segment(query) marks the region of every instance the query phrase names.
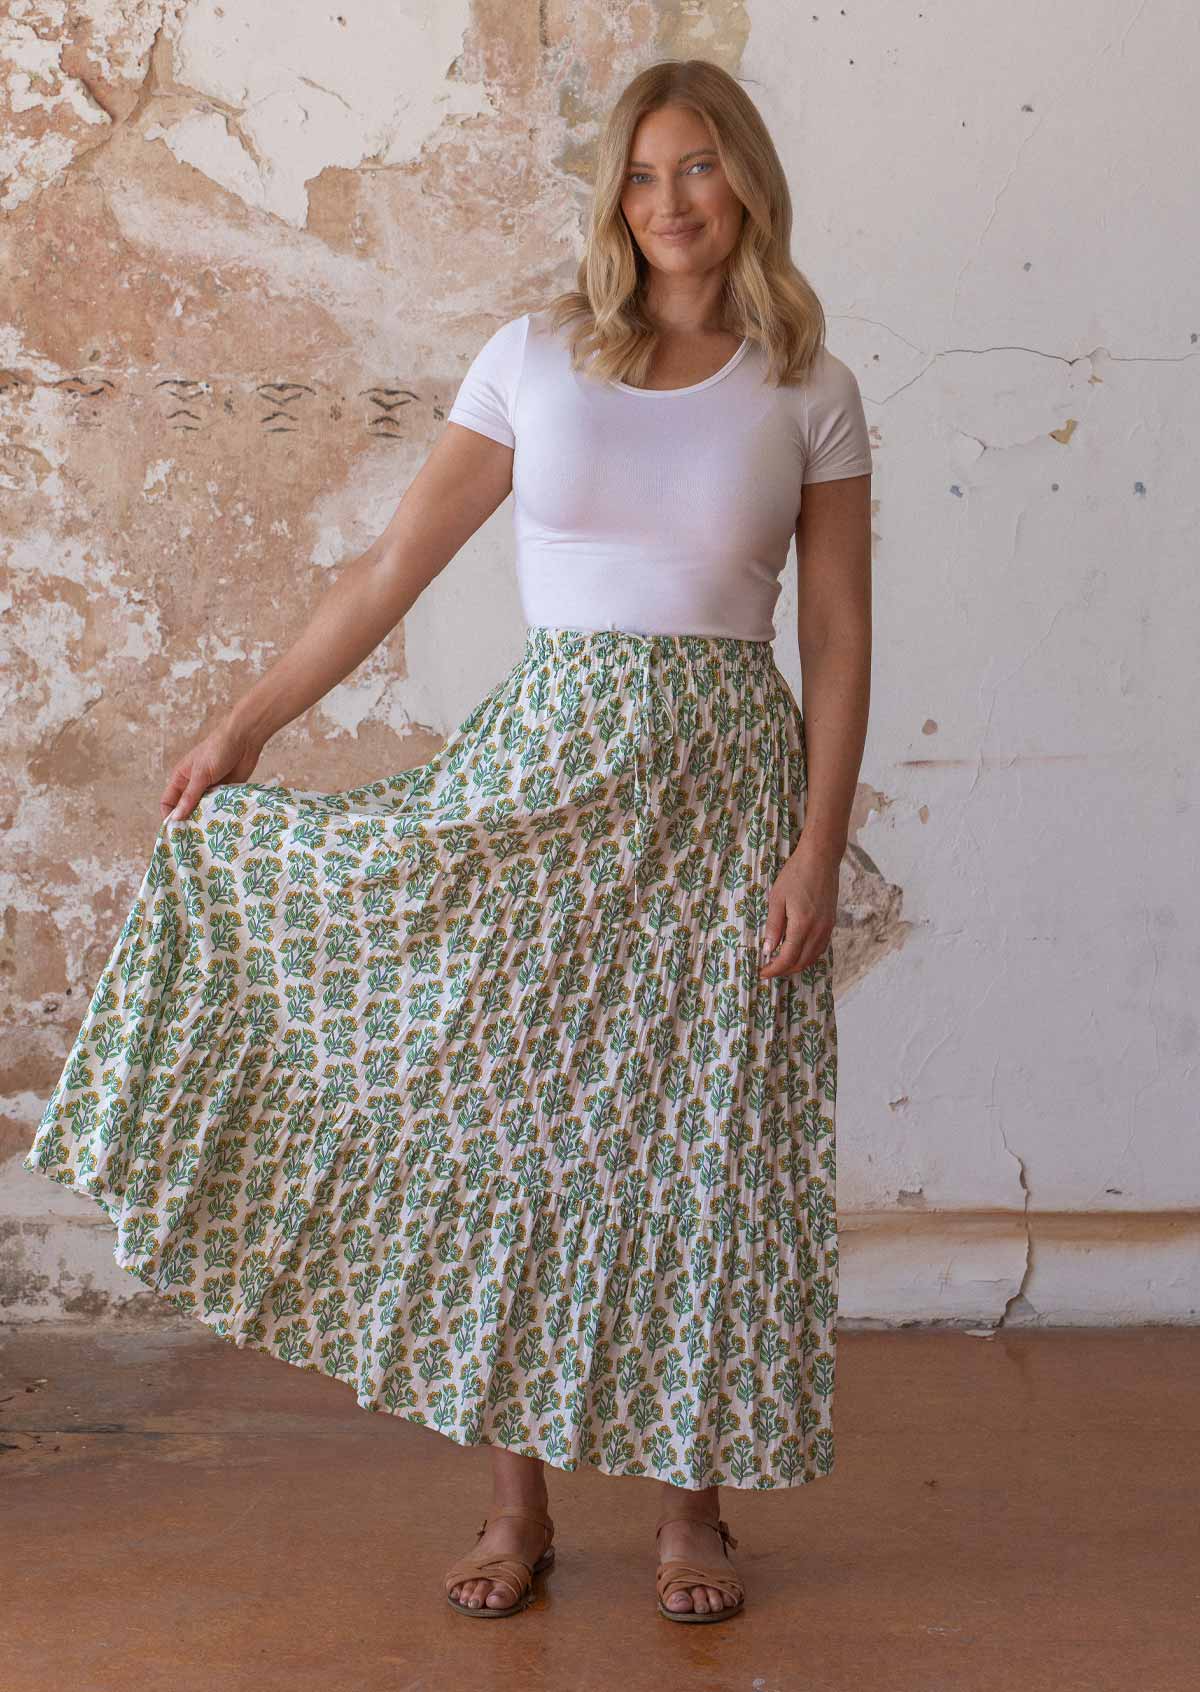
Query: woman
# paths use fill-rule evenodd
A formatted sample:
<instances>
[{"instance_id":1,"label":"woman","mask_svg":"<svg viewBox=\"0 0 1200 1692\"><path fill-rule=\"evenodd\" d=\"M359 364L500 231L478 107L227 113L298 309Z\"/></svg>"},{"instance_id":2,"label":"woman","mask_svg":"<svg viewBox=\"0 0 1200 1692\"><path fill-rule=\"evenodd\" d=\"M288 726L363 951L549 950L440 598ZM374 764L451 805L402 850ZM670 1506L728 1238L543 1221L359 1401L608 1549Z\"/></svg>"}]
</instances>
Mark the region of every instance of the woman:
<instances>
[{"instance_id":1,"label":"woman","mask_svg":"<svg viewBox=\"0 0 1200 1692\"><path fill-rule=\"evenodd\" d=\"M836 1051L831 949L841 857L866 729L870 657L869 442L855 378L824 349L820 303L791 261L788 188L762 119L737 83L712 63L654 64L621 94L599 150L595 203L577 291L502 324L469 367L437 442L380 540L341 574L302 636L171 774L151 863L24 1163L94 1197L117 1225L116 1259L228 1339L346 1380L362 1404L492 1448L494 1505L473 1552L446 1572L447 1597L467 1615L513 1615L554 1553L543 1466L656 1476L660 1486L658 1608L674 1621L718 1621L742 1607L717 1489L798 1485L829 1472L837 1283L834 1134ZM527 646L516 663L426 764L342 793L320 794L249 782L265 743L364 659L512 489ZM792 532L799 560L803 716L774 662L772 612Z\"/></svg>"}]
</instances>

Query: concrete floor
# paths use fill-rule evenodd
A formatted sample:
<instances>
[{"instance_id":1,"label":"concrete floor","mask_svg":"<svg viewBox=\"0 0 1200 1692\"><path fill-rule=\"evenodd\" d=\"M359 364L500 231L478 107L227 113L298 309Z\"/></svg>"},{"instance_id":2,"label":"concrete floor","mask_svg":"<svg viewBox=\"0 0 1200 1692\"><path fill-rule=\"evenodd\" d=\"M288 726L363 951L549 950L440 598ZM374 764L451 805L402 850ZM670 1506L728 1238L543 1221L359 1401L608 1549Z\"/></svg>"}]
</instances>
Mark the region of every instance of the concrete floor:
<instances>
[{"instance_id":1,"label":"concrete floor","mask_svg":"<svg viewBox=\"0 0 1200 1692\"><path fill-rule=\"evenodd\" d=\"M685 1629L657 1616L652 1529L660 1488L648 1479L547 1471L559 1553L534 1605L516 1619L479 1622L454 1614L441 1598L440 1571L471 1544L488 1502L488 1455L396 1418L359 1410L348 1386L235 1346L176 1313L99 1325L0 1327L0 1476L3 1485L0 1687L65 1692L258 1692L395 1688L397 1692L589 1692L618 1685L626 1692L990 1692L1197 1692L1200 1675L1200 1331L1182 1328L1000 1332L841 1330L834 1473L804 1488L720 1494L748 1591L745 1611L728 1623Z\"/></svg>"}]
</instances>

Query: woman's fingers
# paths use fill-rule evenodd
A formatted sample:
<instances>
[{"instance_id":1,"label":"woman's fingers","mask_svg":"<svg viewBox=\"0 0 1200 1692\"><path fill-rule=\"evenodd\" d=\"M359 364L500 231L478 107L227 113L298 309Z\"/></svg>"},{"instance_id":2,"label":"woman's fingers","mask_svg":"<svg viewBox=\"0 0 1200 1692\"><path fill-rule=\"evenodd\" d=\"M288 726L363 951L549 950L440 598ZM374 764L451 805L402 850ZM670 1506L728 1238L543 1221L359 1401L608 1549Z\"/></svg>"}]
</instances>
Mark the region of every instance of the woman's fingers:
<instances>
[{"instance_id":1,"label":"woman's fingers","mask_svg":"<svg viewBox=\"0 0 1200 1692\"><path fill-rule=\"evenodd\" d=\"M782 915L779 919L769 916L764 938L764 945L773 942L767 962L760 959L760 978L772 978L801 972L821 956L829 937L814 912L805 910L798 900L788 900L785 895L782 901Z\"/></svg>"},{"instance_id":2,"label":"woman's fingers","mask_svg":"<svg viewBox=\"0 0 1200 1692\"><path fill-rule=\"evenodd\" d=\"M160 799L160 806L164 821L175 816L178 804L186 790L187 775L176 771L171 777Z\"/></svg>"},{"instance_id":3,"label":"woman's fingers","mask_svg":"<svg viewBox=\"0 0 1200 1692\"><path fill-rule=\"evenodd\" d=\"M190 816L199 800L212 784L198 777L192 777L166 820L184 820Z\"/></svg>"},{"instance_id":4,"label":"woman's fingers","mask_svg":"<svg viewBox=\"0 0 1200 1692\"><path fill-rule=\"evenodd\" d=\"M175 766L159 802L166 820L186 820L208 789L227 781L237 782L247 780L255 767L262 750L261 744L224 723L195 747Z\"/></svg>"},{"instance_id":5,"label":"woman's fingers","mask_svg":"<svg viewBox=\"0 0 1200 1692\"><path fill-rule=\"evenodd\" d=\"M799 931L799 916L794 910L785 908L785 915L779 926L779 936L766 962L760 963L760 978L772 978L791 973L797 966L802 944L802 937Z\"/></svg>"}]
</instances>

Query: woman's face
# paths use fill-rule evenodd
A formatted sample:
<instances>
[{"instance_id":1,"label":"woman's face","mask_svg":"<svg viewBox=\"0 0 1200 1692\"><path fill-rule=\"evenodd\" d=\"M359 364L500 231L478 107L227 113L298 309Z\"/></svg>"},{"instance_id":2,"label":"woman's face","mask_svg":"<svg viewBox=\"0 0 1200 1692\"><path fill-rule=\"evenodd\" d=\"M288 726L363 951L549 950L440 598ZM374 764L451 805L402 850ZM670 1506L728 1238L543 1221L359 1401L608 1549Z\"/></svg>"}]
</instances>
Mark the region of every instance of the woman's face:
<instances>
[{"instance_id":1,"label":"woman's face","mask_svg":"<svg viewBox=\"0 0 1200 1692\"><path fill-rule=\"evenodd\" d=\"M738 241L745 209L728 183L706 121L690 108L671 106L644 115L634 133L620 204L634 238L649 264L670 275L698 274L722 265Z\"/></svg>"}]
</instances>

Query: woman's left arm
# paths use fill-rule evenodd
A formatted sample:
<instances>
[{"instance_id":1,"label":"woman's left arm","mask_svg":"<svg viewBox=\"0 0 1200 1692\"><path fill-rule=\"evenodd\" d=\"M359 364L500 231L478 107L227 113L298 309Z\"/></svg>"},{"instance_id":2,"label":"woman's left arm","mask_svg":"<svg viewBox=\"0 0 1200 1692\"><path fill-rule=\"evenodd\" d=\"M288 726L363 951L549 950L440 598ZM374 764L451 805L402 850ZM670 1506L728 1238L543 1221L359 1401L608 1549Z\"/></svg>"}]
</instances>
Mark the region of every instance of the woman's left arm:
<instances>
[{"instance_id":1,"label":"woman's left arm","mask_svg":"<svg viewBox=\"0 0 1200 1692\"><path fill-rule=\"evenodd\" d=\"M801 840L779 873L771 891L760 974L767 977L796 973L813 964L828 946L835 924L840 863L848 840L849 822L867 733L872 649L870 474L807 484L796 530L798 577L798 627L808 784Z\"/></svg>"}]
</instances>

